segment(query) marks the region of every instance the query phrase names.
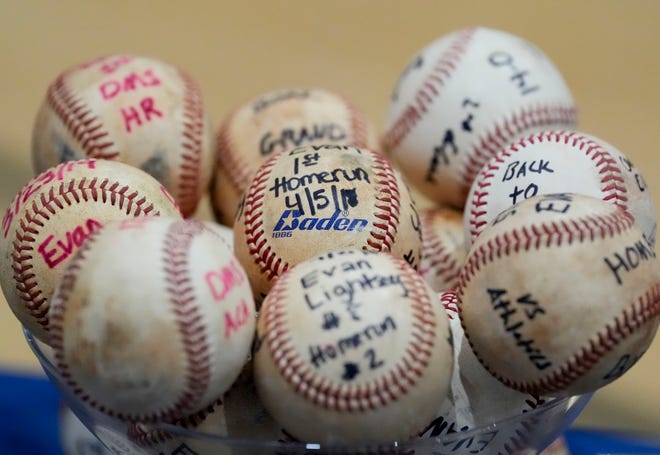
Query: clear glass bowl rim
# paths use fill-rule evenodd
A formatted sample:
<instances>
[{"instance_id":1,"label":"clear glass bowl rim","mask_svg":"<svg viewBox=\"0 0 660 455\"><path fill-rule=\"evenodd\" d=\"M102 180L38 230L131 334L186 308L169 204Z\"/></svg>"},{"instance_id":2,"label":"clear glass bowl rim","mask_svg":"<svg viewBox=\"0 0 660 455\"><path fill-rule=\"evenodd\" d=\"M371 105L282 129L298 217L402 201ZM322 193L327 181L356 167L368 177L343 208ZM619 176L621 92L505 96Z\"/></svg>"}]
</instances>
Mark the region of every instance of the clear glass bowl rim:
<instances>
[{"instance_id":1,"label":"clear glass bowl rim","mask_svg":"<svg viewBox=\"0 0 660 455\"><path fill-rule=\"evenodd\" d=\"M552 399L529 411L506 417L485 425L454 433L444 433L438 436L397 441L384 441L372 444L344 445L309 442L283 441L253 438L238 437L218 434L191 429L163 422L147 424L151 430L160 431L182 438L210 441L215 441L228 447L270 450L275 450L279 453L304 453L320 451L334 453L345 453L357 451L402 451L433 448L437 445L458 440L466 440L494 432L500 427L512 426L524 421L540 419L545 415L554 415L564 409L565 418L559 428L555 428L543 443L545 447L565 431L592 397L593 393ZM24 335L30 348L37 358L43 370L61 394L64 402L90 431L105 444L102 437L96 434L95 422L101 427L105 424L114 428L126 424L89 406L81 400L74 400L67 397L67 392L61 382L57 368L44 353L39 343L27 329L23 328ZM129 436L124 435L127 441Z\"/></svg>"}]
</instances>

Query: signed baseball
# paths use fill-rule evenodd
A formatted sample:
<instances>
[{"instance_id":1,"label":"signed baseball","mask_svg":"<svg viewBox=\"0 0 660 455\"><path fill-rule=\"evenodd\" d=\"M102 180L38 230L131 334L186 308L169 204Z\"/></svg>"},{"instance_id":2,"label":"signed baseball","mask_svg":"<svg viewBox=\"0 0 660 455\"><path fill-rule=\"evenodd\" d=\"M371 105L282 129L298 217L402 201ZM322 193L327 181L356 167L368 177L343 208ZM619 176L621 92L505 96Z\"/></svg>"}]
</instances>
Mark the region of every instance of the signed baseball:
<instances>
[{"instance_id":1,"label":"signed baseball","mask_svg":"<svg viewBox=\"0 0 660 455\"><path fill-rule=\"evenodd\" d=\"M591 392L619 378L642 356L654 337L660 320L660 268L652 247L630 214L614 204L589 196L565 193L541 195L527 199L500 213L473 243L460 274L458 291L459 313L465 333L476 356L491 373L506 385L523 392L539 395L565 396Z\"/></svg>"},{"instance_id":2,"label":"signed baseball","mask_svg":"<svg viewBox=\"0 0 660 455\"><path fill-rule=\"evenodd\" d=\"M500 212L525 199L540 194L567 192L589 195L613 203L631 213L651 244L655 245L656 229L656 216L649 189L641 174L624 154L606 142L587 134L569 131L546 131L527 136L499 152L486 163L473 182L464 211L464 222L466 241L468 246Z\"/></svg>"},{"instance_id":3,"label":"signed baseball","mask_svg":"<svg viewBox=\"0 0 660 455\"><path fill-rule=\"evenodd\" d=\"M466 254L462 216L460 212L450 208L428 207L420 211L420 218L422 234L422 254L419 271L431 288L438 292L454 289L457 284L458 275Z\"/></svg>"},{"instance_id":4,"label":"signed baseball","mask_svg":"<svg viewBox=\"0 0 660 455\"><path fill-rule=\"evenodd\" d=\"M0 283L7 301L14 314L29 331L44 342L48 342L48 306L56 283L69 259L90 235L110 220L149 215L160 215L180 218L179 211L172 197L160 183L144 172L126 164L104 160L85 159L63 163L47 170L35 177L20 190L7 209L2 220L2 234L0 238Z\"/></svg>"},{"instance_id":5,"label":"signed baseball","mask_svg":"<svg viewBox=\"0 0 660 455\"><path fill-rule=\"evenodd\" d=\"M551 60L540 50L522 38L494 29L477 27L458 30L433 41L418 53L403 71L391 97L382 146L398 165L411 184L437 203L462 208L474 176L488 159L517 138L542 129L573 129L576 124L576 110L573 98L562 76Z\"/></svg>"},{"instance_id":6,"label":"signed baseball","mask_svg":"<svg viewBox=\"0 0 660 455\"><path fill-rule=\"evenodd\" d=\"M330 252L296 265L279 278L264 301L258 320L254 362L256 386L265 406L286 431L299 440L332 443L364 443L406 439L413 436L432 419L447 394L452 370L452 350L448 319L434 292L405 261L390 254L350 249Z\"/></svg>"},{"instance_id":7,"label":"signed baseball","mask_svg":"<svg viewBox=\"0 0 660 455\"><path fill-rule=\"evenodd\" d=\"M498 453L512 453L507 447L519 450L525 448L531 435L537 431L539 415L527 421L523 419L509 419L515 416L520 416L548 402L551 398L541 397L519 392L502 384L487 371L476 358L464 335L458 312L457 296L454 290L439 293L439 298L448 314L453 343L454 364L449 396L438 411L436 418L425 428L420 437L431 437L456 435L459 439L455 444L473 452ZM481 433L479 439L472 436L464 440L460 439L460 433L491 424L498 421L497 426Z\"/></svg>"},{"instance_id":8,"label":"signed baseball","mask_svg":"<svg viewBox=\"0 0 660 455\"><path fill-rule=\"evenodd\" d=\"M131 421L171 421L197 413L222 396L239 374L248 357L254 333L255 315L254 301L245 272L224 241L201 222L161 217L143 217L109 223L87 240L66 268L53 296L50 310L52 343L59 368L70 390L89 405L109 415Z\"/></svg>"},{"instance_id":9,"label":"signed baseball","mask_svg":"<svg viewBox=\"0 0 660 455\"><path fill-rule=\"evenodd\" d=\"M130 55L112 55L90 61L63 71L49 86L33 127L32 148L33 165L36 172L40 172L59 163L88 157L116 160L135 166L150 174L164 185L179 205L184 216L192 216L200 199L208 190L213 160L212 130L201 92L195 82L179 68L156 59Z\"/></svg>"},{"instance_id":10,"label":"signed baseball","mask_svg":"<svg viewBox=\"0 0 660 455\"><path fill-rule=\"evenodd\" d=\"M264 162L253 178L240 205L234 229L234 246L236 254L248 273L256 299L260 302L272 285L273 281L291 266L327 251L344 248L359 248L371 251L390 252L407 260L414 268L418 268L421 252L421 231L418 213L406 186L387 158L376 152L351 146L321 145L300 147L277 153Z\"/></svg>"},{"instance_id":11,"label":"signed baseball","mask_svg":"<svg viewBox=\"0 0 660 455\"><path fill-rule=\"evenodd\" d=\"M223 224L231 226L241 197L261 163L272 154L300 146L326 144L352 145L359 147L373 148L377 146L376 132L362 111L352 102L340 95L329 90L317 88L296 88L272 91L259 96L239 106L231 112L219 127L216 150L216 167L211 186L211 200L216 219Z\"/></svg>"}]
</instances>

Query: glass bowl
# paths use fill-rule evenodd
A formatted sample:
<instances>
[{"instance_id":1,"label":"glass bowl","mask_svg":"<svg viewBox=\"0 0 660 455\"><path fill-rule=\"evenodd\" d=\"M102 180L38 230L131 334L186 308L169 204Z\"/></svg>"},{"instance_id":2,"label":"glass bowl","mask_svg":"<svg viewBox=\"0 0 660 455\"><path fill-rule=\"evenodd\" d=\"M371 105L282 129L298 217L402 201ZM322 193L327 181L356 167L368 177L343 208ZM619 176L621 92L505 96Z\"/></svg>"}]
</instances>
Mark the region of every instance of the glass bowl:
<instances>
[{"instance_id":1,"label":"glass bowl","mask_svg":"<svg viewBox=\"0 0 660 455\"><path fill-rule=\"evenodd\" d=\"M63 401L86 427L114 454L144 455L271 454L347 454L386 453L412 455L540 453L567 429L587 404L592 394L553 399L532 410L465 431L451 431L444 425L438 426L437 436L401 441L387 441L375 445L345 446L329 445L311 442L297 442L233 437L215 432L197 431L167 423L150 424L148 429L157 433L162 442L145 447L129 435L135 433L132 425L99 412L71 393L52 361L53 357L51 349L34 338L28 331L24 329L25 336L30 347L38 359L44 371L59 391Z\"/></svg>"}]
</instances>

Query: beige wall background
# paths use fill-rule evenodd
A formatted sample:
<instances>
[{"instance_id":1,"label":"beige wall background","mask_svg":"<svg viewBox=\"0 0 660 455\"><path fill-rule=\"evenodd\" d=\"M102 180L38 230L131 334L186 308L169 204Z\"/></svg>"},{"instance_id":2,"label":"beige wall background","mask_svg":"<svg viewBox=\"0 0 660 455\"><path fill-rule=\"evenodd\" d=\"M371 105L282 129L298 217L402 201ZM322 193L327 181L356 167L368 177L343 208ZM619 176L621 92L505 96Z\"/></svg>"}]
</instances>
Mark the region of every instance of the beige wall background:
<instances>
[{"instance_id":1,"label":"beige wall background","mask_svg":"<svg viewBox=\"0 0 660 455\"><path fill-rule=\"evenodd\" d=\"M160 58L185 68L201 85L215 125L238 103L271 89L296 86L318 86L338 91L359 104L380 129L384 123L389 94L402 69L419 49L435 38L467 25L482 25L505 30L528 39L546 52L561 70L579 105L581 130L598 136L619 148L639 167L658 202L660 198L660 169L656 155L660 138L660 3L656 0L616 1L612 0L500 1L368 1L364 0L231 2L215 1L16 1L0 0L0 205L3 211L17 191L32 177L29 152L32 123L48 84L65 68L100 55L123 52ZM660 371L660 336L647 353L623 378L598 392L578 420L577 425L660 433L660 395L657 391ZM4 301L0 302L0 368L38 371L39 367L25 343L16 321Z\"/></svg>"}]
</instances>

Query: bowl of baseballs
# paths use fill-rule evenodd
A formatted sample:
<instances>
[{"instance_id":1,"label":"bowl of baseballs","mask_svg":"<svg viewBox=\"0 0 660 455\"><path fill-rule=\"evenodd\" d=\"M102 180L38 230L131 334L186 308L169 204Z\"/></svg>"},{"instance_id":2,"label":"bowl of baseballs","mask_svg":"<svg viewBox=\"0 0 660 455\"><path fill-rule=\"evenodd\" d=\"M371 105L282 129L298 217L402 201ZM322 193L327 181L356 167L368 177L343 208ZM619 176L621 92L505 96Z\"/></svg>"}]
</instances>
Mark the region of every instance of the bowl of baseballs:
<instances>
[{"instance_id":1,"label":"bowl of baseballs","mask_svg":"<svg viewBox=\"0 0 660 455\"><path fill-rule=\"evenodd\" d=\"M109 56L69 71L49 88L49 95L35 122L34 170L40 173L17 194L2 222L0 284L13 312L24 326L26 340L71 412L112 454L385 453L419 454L536 454L553 445L597 390L624 375L647 351L660 323L660 266L655 253L655 207L641 173L624 154L604 140L577 130L575 100L555 65L539 49L514 35L477 26L452 32L421 49L402 72L392 92L384 131L379 142L368 118L340 95L317 89L274 90L235 108L219 128L213 159L208 119L200 95L187 75L171 67L133 56ZM172 120L150 134L148 128L169 112L156 110L151 96L139 102L140 112L116 107L129 105L122 97L147 87L162 89L156 105L179 105L171 97L178 93L180 107L173 109ZM215 221L194 218L200 195L208 194ZM95 83L100 93L91 102L75 93ZM131 133L115 150L106 136ZM104 114L93 118L84 105L104 106ZM162 134L176 132L183 117L183 139ZM182 145L165 154L161 141Z\"/></svg>"},{"instance_id":2,"label":"bowl of baseballs","mask_svg":"<svg viewBox=\"0 0 660 455\"><path fill-rule=\"evenodd\" d=\"M263 270L253 274L243 264L254 256L237 256L214 225L172 217L146 217L109 221L88 238L63 270L49 303L46 335L38 337L26 329L27 342L75 415L111 452L127 454L306 453L538 453L550 445L573 422L596 390L620 378L643 355L657 332L660 295L660 269L648 239L629 212L607 201L571 192L533 196L501 212L470 244L450 290L435 290L404 254L346 246L315 252L307 258L280 266L261 299L254 298L252 281L265 282ZM336 211L306 225L351 226L347 216ZM241 216L256 221L249 202ZM581 276L567 285L562 279Z\"/></svg>"},{"instance_id":3,"label":"bowl of baseballs","mask_svg":"<svg viewBox=\"0 0 660 455\"><path fill-rule=\"evenodd\" d=\"M455 402L451 398L438 415L414 437L402 440L385 440L377 443L345 444L298 441L276 424L264 409L251 398L250 389L254 384L243 380L236 389L234 398L228 393L225 402L217 401L196 416L173 423L139 424L112 417L90 406L66 386L66 380L55 365L52 349L24 330L26 340L48 376L62 395L63 401L82 426L79 432L86 431L102 443L107 453L122 454L165 454L169 455L236 454L352 453L453 454L495 453L538 453L552 445L570 425L587 404L592 394L542 400L525 398L496 411L490 405L481 418L466 401L463 408L452 409ZM496 419L488 418L494 413L502 416ZM501 405L502 399L492 398Z\"/></svg>"}]
</instances>

